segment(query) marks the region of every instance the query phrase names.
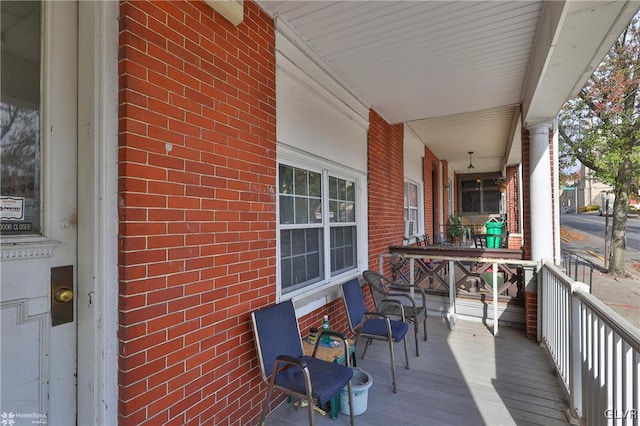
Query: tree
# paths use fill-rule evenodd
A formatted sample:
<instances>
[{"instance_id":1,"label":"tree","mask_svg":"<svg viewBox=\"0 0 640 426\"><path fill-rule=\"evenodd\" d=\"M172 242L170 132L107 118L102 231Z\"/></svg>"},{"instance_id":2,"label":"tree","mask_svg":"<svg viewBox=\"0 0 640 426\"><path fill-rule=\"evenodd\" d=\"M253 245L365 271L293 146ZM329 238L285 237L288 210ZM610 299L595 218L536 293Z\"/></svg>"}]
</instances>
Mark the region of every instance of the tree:
<instances>
[{"instance_id":1,"label":"tree","mask_svg":"<svg viewBox=\"0 0 640 426\"><path fill-rule=\"evenodd\" d=\"M596 70L576 97L565 104L559 114L559 127L561 162L565 165L579 161L593 171L594 177L612 186L615 196L613 215L612 246L609 274L625 274L625 237L630 198L631 194L637 194L640 187L640 95L639 91L640 73L640 13L634 17L626 30L621 34Z\"/></svg>"}]
</instances>

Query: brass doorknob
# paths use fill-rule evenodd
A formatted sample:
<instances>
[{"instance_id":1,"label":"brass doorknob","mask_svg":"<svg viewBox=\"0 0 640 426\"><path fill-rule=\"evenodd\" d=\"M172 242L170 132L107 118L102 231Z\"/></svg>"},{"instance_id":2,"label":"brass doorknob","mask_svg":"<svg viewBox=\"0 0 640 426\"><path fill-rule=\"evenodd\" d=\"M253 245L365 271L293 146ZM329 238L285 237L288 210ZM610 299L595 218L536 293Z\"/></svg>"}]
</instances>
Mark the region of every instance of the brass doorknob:
<instances>
[{"instance_id":1,"label":"brass doorknob","mask_svg":"<svg viewBox=\"0 0 640 426\"><path fill-rule=\"evenodd\" d=\"M57 290L54 294L54 300L59 303L65 303L69 302L73 299L74 293L73 295L73 290L67 287L62 287Z\"/></svg>"}]
</instances>

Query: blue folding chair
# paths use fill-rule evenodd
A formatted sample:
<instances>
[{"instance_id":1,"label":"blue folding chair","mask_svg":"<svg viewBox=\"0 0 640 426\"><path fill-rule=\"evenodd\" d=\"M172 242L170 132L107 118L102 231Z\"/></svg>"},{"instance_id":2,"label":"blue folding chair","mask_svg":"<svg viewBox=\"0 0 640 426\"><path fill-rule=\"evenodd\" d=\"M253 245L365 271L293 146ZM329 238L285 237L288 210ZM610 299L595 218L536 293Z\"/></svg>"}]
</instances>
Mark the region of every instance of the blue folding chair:
<instances>
[{"instance_id":1,"label":"blue folding chair","mask_svg":"<svg viewBox=\"0 0 640 426\"><path fill-rule=\"evenodd\" d=\"M266 399L260 422L263 426L266 419L272 394L274 388L307 402L309 417L309 425L313 426L313 408L315 403L321 406L328 402L346 386L348 391L351 426L354 422L351 382L353 371L349 364L348 344L344 335L336 332L322 332L321 336L325 334L341 339L344 345L346 365L334 363L315 358L320 339L319 337L312 356L304 356L298 324L291 300L263 308L251 314L261 373L264 381L268 384Z\"/></svg>"},{"instance_id":2,"label":"blue folding chair","mask_svg":"<svg viewBox=\"0 0 640 426\"><path fill-rule=\"evenodd\" d=\"M394 342L403 341L404 347L406 366L405 368L409 369L409 364L407 346L407 340L404 338L408 331L409 325L403 321L391 320L384 314L377 312L370 312L366 311L365 302L359 279L355 278L341 285L341 289L347 315L348 322L351 330L356 336L356 344L360 337L364 337L368 339L367 343L361 357L364 358L369 345L373 339L378 340L385 340L389 342L393 387L393 391L397 393L395 369L394 348Z\"/></svg>"}]
</instances>

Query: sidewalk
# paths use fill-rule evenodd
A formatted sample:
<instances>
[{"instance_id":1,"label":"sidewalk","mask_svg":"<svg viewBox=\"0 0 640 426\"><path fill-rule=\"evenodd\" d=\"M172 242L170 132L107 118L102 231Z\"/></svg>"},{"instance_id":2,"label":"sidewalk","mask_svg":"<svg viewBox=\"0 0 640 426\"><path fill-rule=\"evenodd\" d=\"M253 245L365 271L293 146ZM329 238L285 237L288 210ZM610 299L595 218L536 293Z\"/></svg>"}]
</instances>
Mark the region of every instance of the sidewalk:
<instances>
[{"instance_id":1,"label":"sidewalk","mask_svg":"<svg viewBox=\"0 0 640 426\"><path fill-rule=\"evenodd\" d=\"M640 273L632 265L626 264L627 277L613 277L594 269L591 289L591 293L609 307L640 330ZM566 230L562 243L563 248L569 249L603 269L604 263L602 258L591 250L592 244L588 235L582 234L569 227L562 226L562 229Z\"/></svg>"},{"instance_id":2,"label":"sidewalk","mask_svg":"<svg viewBox=\"0 0 640 426\"><path fill-rule=\"evenodd\" d=\"M614 278L594 270L592 286L592 294L640 330L640 280L629 278Z\"/></svg>"}]
</instances>

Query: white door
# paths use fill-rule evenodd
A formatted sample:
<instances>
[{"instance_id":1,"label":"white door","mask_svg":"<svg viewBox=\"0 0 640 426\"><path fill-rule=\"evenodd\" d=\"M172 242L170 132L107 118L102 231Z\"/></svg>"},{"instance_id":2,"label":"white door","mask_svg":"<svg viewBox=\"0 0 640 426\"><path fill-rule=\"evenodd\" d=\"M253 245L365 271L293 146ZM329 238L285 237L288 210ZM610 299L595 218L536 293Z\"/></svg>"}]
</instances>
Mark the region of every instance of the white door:
<instances>
[{"instance_id":1,"label":"white door","mask_svg":"<svg viewBox=\"0 0 640 426\"><path fill-rule=\"evenodd\" d=\"M26 424L73 425L76 421L76 354L77 318L75 297L77 269L77 5L73 2L31 2L2 0L1 5L2 44L1 55L1 102L2 138L0 142L1 187L1 285L0 289L1 365L0 424L20 426Z\"/></svg>"}]
</instances>

